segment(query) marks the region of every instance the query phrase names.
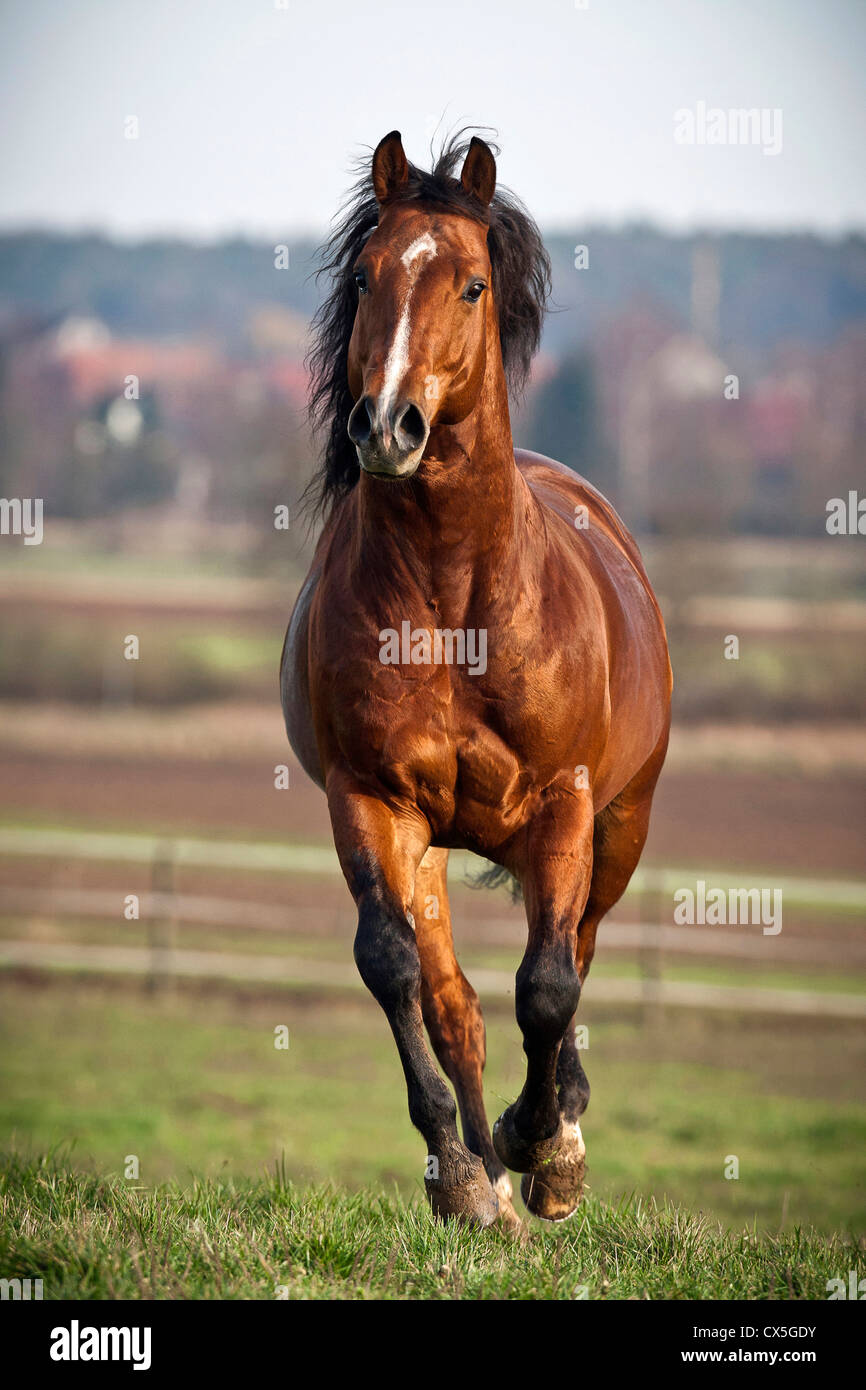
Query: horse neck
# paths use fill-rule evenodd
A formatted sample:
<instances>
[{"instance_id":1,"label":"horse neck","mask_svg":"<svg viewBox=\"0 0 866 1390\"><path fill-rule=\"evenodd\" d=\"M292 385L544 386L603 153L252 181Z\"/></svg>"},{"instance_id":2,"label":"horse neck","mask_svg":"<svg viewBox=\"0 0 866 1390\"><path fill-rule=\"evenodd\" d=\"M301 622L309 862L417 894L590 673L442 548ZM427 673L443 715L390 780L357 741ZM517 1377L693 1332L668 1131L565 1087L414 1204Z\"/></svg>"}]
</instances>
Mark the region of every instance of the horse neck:
<instances>
[{"instance_id":1,"label":"horse neck","mask_svg":"<svg viewBox=\"0 0 866 1390\"><path fill-rule=\"evenodd\" d=\"M397 555L401 569L405 564L424 586L438 592L442 583L453 584L456 569L476 583L483 573L500 574L519 544L519 520L524 491L515 463L505 379L497 334L492 344L488 342L488 365L475 407L459 425L434 425L420 470L410 481L396 484L361 475L357 489L359 558L361 567L390 565Z\"/></svg>"}]
</instances>

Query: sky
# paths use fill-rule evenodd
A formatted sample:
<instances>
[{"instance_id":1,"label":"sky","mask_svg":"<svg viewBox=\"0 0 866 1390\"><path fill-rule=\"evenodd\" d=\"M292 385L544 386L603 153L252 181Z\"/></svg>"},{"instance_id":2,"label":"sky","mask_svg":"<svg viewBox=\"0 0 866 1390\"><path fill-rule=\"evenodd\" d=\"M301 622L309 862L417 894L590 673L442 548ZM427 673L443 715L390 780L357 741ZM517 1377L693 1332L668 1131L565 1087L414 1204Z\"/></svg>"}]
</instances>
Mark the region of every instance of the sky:
<instances>
[{"instance_id":1,"label":"sky","mask_svg":"<svg viewBox=\"0 0 866 1390\"><path fill-rule=\"evenodd\" d=\"M172 233L207 240L229 235L288 237L325 229L349 183L352 161L390 129L400 128L410 160L427 163L433 133L469 123L497 131L500 178L518 193L544 228L576 233L584 226L647 220L672 231L695 228L815 229L833 234L866 228L863 73L866 56L866 0L437 0L136 0L1 0L0 125L0 226L99 230L126 238ZM708 113L742 108L764 112L764 131L750 143L738 143L738 127ZM713 119L715 143L698 143Z\"/></svg>"}]
</instances>

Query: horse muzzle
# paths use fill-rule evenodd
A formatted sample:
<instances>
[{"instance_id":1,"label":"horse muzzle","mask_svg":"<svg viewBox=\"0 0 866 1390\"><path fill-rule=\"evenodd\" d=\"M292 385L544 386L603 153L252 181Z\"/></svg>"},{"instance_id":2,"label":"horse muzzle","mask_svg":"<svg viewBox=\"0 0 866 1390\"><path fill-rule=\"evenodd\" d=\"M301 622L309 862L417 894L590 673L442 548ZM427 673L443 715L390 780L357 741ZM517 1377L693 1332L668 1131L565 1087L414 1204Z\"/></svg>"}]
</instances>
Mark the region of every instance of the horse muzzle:
<instances>
[{"instance_id":1,"label":"horse muzzle","mask_svg":"<svg viewBox=\"0 0 866 1390\"><path fill-rule=\"evenodd\" d=\"M351 412L348 423L348 434L355 446L361 468L370 475L382 478L399 479L412 476L420 464L430 431L429 422L424 411L414 401L404 400L384 409L374 397L367 395L358 401Z\"/></svg>"}]
</instances>

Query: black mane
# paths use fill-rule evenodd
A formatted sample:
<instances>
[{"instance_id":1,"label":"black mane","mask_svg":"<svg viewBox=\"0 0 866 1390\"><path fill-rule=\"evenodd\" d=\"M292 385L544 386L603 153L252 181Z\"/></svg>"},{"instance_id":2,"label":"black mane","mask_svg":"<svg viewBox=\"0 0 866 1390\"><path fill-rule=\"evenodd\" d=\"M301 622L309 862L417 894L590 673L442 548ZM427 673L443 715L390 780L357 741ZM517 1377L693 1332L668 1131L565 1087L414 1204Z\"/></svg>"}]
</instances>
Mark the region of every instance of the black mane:
<instances>
[{"instance_id":1,"label":"black mane","mask_svg":"<svg viewBox=\"0 0 866 1390\"><path fill-rule=\"evenodd\" d=\"M310 417L315 431L325 440L321 467L308 486L306 498L314 513L324 513L355 486L360 471L355 450L347 434L347 423L353 404L347 381L347 354L357 306L357 292L351 270L363 246L377 225L379 211L373 191L369 160L363 160L360 177L347 198L331 234L320 250L321 264L316 276L328 276L332 287L312 321L312 346L307 359L310 376ZM409 164L409 177L400 201L421 201L469 216L489 226L488 240L504 367L510 392L518 396L523 387L540 340L544 313L551 286L550 264L537 226L516 196L499 186L488 209L464 191L457 176L468 149L467 131L460 131L446 142L430 173Z\"/></svg>"}]
</instances>

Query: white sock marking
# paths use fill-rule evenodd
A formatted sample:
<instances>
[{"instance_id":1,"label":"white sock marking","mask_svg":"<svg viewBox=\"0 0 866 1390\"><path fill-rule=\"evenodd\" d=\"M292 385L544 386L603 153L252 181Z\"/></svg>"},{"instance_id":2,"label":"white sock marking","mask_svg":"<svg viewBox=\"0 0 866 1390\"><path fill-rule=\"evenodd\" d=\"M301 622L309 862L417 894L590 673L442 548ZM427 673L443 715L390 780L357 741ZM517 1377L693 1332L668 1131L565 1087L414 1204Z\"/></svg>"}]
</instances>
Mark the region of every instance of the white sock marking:
<instances>
[{"instance_id":1,"label":"white sock marking","mask_svg":"<svg viewBox=\"0 0 866 1390\"><path fill-rule=\"evenodd\" d=\"M576 1143L577 1147L581 1154L585 1155L585 1145L583 1139L579 1122L569 1122L565 1121L563 1125L563 1148L566 1144L571 1145Z\"/></svg>"},{"instance_id":2,"label":"white sock marking","mask_svg":"<svg viewBox=\"0 0 866 1390\"><path fill-rule=\"evenodd\" d=\"M497 1195L504 1200L511 1203L513 1199L513 1190L510 1178L507 1174L503 1174L494 1181L493 1188Z\"/></svg>"}]
</instances>

